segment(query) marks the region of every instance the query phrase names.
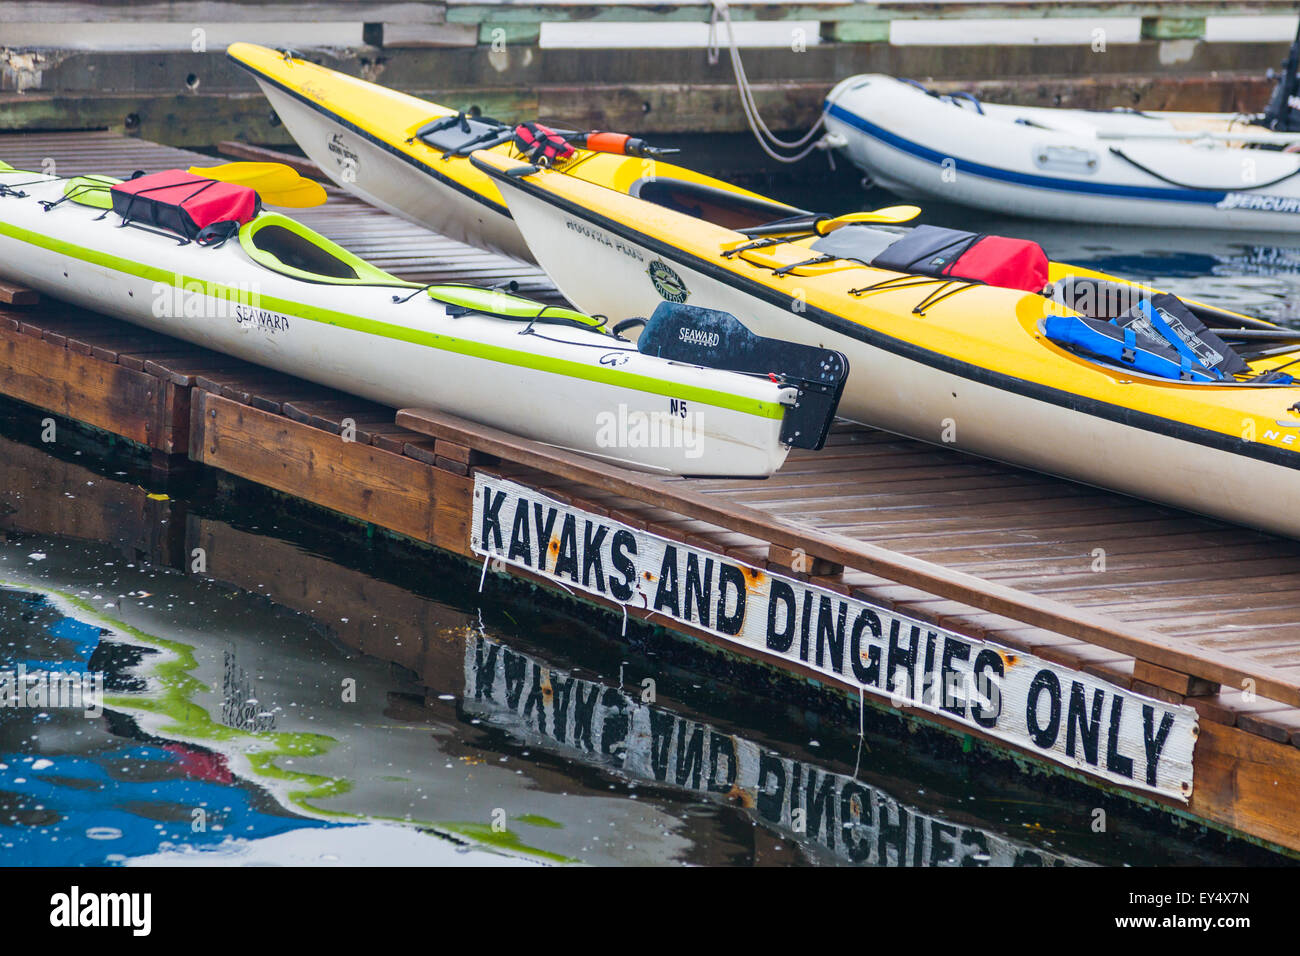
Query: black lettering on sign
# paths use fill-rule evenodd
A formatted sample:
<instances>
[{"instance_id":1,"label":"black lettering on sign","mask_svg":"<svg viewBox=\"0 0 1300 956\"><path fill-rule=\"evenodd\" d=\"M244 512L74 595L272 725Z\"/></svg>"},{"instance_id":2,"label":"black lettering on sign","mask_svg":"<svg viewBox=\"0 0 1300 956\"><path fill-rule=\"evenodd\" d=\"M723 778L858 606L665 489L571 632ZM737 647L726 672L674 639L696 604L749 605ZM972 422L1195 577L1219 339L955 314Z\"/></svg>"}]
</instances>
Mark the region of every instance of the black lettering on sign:
<instances>
[{"instance_id":1,"label":"black lettering on sign","mask_svg":"<svg viewBox=\"0 0 1300 956\"><path fill-rule=\"evenodd\" d=\"M549 507L544 512L542 503L534 503L534 513L537 535L537 546L538 552L537 569L545 572L551 536L558 512L555 507Z\"/></svg>"},{"instance_id":2,"label":"black lettering on sign","mask_svg":"<svg viewBox=\"0 0 1300 956\"><path fill-rule=\"evenodd\" d=\"M1051 670L1043 669L1036 674L1031 683L1028 694L1026 721L1031 738L1036 745L1043 749L1049 749L1053 747L1059 733L1061 710L1061 690L1058 678ZM1047 692L1049 699L1049 716L1046 725L1039 722L1040 697L1043 691Z\"/></svg>"},{"instance_id":3,"label":"black lettering on sign","mask_svg":"<svg viewBox=\"0 0 1300 956\"><path fill-rule=\"evenodd\" d=\"M794 589L784 581L771 579L768 612L766 645L768 649L781 653L787 652L793 644L796 618L796 599ZM784 607L784 630L778 632L777 625L778 607Z\"/></svg>"},{"instance_id":4,"label":"black lettering on sign","mask_svg":"<svg viewBox=\"0 0 1300 956\"><path fill-rule=\"evenodd\" d=\"M609 587L611 593L620 603L629 600L633 592L633 583L635 579L635 566L629 555L637 554L637 543L633 534L625 529L618 529L612 538L611 559L614 569L622 575L622 581L616 581L611 577Z\"/></svg>"},{"instance_id":5,"label":"black lettering on sign","mask_svg":"<svg viewBox=\"0 0 1300 956\"><path fill-rule=\"evenodd\" d=\"M899 642L900 622L896 619L891 622L888 652L886 662L886 690L892 693L896 691L896 677L899 670L903 670L907 683L906 694L910 696L912 692L913 674L916 662L920 631L919 627L911 626L908 644L905 649Z\"/></svg>"},{"instance_id":6,"label":"black lettering on sign","mask_svg":"<svg viewBox=\"0 0 1300 956\"><path fill-rule=\"evenodd\" d=\"M688 552L685 580L684 612L686 621L692 621L692 606L702 627L710 627L710 620L713 570L714 562L712 558L706 558L703 578L700 574L698 555L693 552Z\"/></svg>"},{"instance_id":7,"label":"black lettering on sign","mask_svg":"<svg viewBox=\"0 0 1300 956\"><path fill-rule=\"evenodd\" d=\"M953 679L959 672L951 665L954 660L965 661L969 659L971 646L948 635L944 640L944 644L941 660L940 678L941 688L941 709L960 717L965 717L967 703L964 697L959 697L955 692L956 683Z\"/></svg>"},{"instance_id":8,"label":"black lettering on sign","mask_svg":"<svg viewBox=\"0 0 1300 956\"><path fill-rule=\"evenodd\" d=\"M584 530L582 570L582 585L590 587L593 576L596 589L603 594L606 589L601 557L603 542L609 529L605 526L596 524L586 519ZM593 529L597 532L593 537Z\"/></svg>"},{"instance_id":9,"label":"black lettering on sign","mask_svg":"<svg viewBox=\"0 0 1300 956\"><path fill-rule=\"evenodd\" d=\"M871 609L862 609L855 620L851 631L850 652L850 661L853 674L859 684L874 687L878 685L881 653L879 647L873 643L868 649L868 661L864 665L862 654L862 639L864 630L869 630L873 638L878 640L882 635L882 626L878 616Z\"/></svg>"},{"instance_id":10,"label":"black lettering on sign","mask_svg":"<svg viewBox=\"0 0 1300 956\"><path fill-rule=\"evenodd\" d=\"M668 544L665 548L658 579L658 584L652 607L657 611L669 610L674 617L680 617L680 599L678 591L679 582L676 547Z\"/></svg>"},{"instance_id":11,"label":"black lettering on sign","mask_svg":"<svg viewBox=\"0 0 1300 956\"><path fill-rule=\"evenodd\" d=\"M803 588L803 600L800 631L800 644L799 659L805 662L809 661L809 645L811 626L810 622L811 616L812 599L813 595L811 591Z\"/></svg>"},{"instance_id":12,"label":"black lettering on sign","mask_svg":"<svg viewBox=\"0 0 1300 956\"><path fill-rule=\"evenodd\" d=\"M562 526L558 554L553 572L557 577L567 574L574 583L578 583L578 565L576 519L572 513L566 513Z\"/></svg>"},{"instance_id":13,"label":"black lettering on sign","mask_svg":"<svg viewBox=\"0 0 1300 956\"><path fill-rule=\"evenodd\" d=\"M1122 711L1124 704L1124 699L1116 694L1112 699L1110 715L1107 750L1107 769L1122 776L1133 779L1133 763L1132 758L1120 754L1118 748L1121 726Z\"/></svg>"},{"instance_id":14,"label":"black lettering on sign","mask_svg":"<svg viewBox=\"0 0 1300 956\"><path fill-rule=\"evenodd\" d=\"M722 562L719 571L719 592L716 613L716 628L723 633L731 635L739 634L744 621L747 595L744 574L739 568L727 563ZM729 591L735 591L735 608L729 616L725 610L731 602L729 598Z\"/></svg>"},{"instance_id":15,"label":"black lettering on sign","mask_svg":"<svg viewBox=\"0 0 1300 956\"><path fill-rule=\"evenodd\" d=\"M1147 783L1152 786L1156 786L1158 763L1174 721L1172 715L1167 711L1163 713L1159 732L1153 733L1154 709L1151 705L1143 705L1144 740L1146 753L1146 775Z\"/></svg>"},{"instance_id":16,"label":"black lettering on sign","mask_svg":"<svg viewBox=\"0 0 1300 956\"><path fill-rule=\"evenodd\" d=\"M1067 710L1067 729L1066 754L1073 758L1076 753L1076 735L1082 740L1085 761L1092 766L1097 766L1099 761L1099 740L1104 693L1100 688L1094 691L1089 717L1085 700L1086 687L1078 681L1072 681L1069 702Z\"/></svg>"},{"instance_id":17,"label":"black lettering on sign","mask_svg":"<svg viewBox=\"0 0 1300 956\"><path fill-rule=\"evenodd\" d=\"M816 662L819 667L824 666L825 653L829 651L831 664L835 673L842 673L847 611L847 604L840 600L836 617L832 623L831 610L832 606L829 597L822 596L819 603L817 649Z\"/></svg>"},{"instance_id":18,"label":"black lettering on sign","mask_svg":"<svg viewBox=\"0 0 1300 956\"><path fill-rule=\"evenodd\" d=\"M494 493L491 489L483 487L483 502L479 539L484 550L499 552L503 546L503 540L500 522L500 511L507 498L506 492L500 491Z\"/></svg>"},{"instance_id":19,"label":"black lettering on sign","mask_svg":"<svg viewBox=\"0 0 1300 956\"><path fill-rule=\"evenodd\" d=\"M927 632L926 636L924 664L922 669L923 679L923 688L933 683L938 635L933 632ZM936 696L935 701L941 698Z\"/></svg>"},{"instance_id":20,"label":"black lettering on sign","mask_svg":"<svg viewBox=\"0 0 1300 956\"><path fill-rule=\"evenodd\" d=\"M981 726L988 728L996 727L1001 711L1002 697L1000 693L1000 682L1004 675L1004 663L1000 654L986 647L978 653L972 671L975 689L980 698L980 705L976 708L972 708L972 719Z\"/></svg>"},{"instance_id":21,"label":"black lettering on sign","mask_svg":"<svg viewBox=\"0 0 1300 956\"><path fill-rule=\"evenodd\" d=\"M528 503L523 499L516 499L516 505L513 518L510 544L507 557L511 562L521 558L526 565L532 565L531 534L528 511Z\"/></svg>"}]
</instances>

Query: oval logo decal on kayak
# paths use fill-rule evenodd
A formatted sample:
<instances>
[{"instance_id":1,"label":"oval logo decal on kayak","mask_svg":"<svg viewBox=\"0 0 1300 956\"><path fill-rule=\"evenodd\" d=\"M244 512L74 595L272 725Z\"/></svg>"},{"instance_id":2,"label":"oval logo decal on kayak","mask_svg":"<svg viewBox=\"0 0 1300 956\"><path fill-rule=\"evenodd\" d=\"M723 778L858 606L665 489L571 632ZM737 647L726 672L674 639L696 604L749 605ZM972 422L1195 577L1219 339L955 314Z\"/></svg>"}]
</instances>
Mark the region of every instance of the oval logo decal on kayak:
<instances>
[{"instance_id":1,"label":"oval logo decal on kayak","mask_svg":"<svg viewBox=\"0 0 1300 956\"><path fill-rule=\"evenodd\" d=\"M675 270L661 259L651 262L647 270L654 287L664 300L676 303L684 303L688 297L689 292L684 282Z\"/></svg>"}]
</instances>

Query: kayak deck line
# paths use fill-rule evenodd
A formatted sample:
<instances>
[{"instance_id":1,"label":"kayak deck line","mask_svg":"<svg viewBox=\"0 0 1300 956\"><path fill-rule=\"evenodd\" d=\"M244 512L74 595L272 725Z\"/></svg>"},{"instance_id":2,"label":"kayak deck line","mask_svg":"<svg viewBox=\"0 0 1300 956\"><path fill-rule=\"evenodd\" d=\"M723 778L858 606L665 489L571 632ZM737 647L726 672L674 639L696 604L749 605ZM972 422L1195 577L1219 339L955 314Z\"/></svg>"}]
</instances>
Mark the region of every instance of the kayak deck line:
<instances>
[{"instance_id":1,"label":"kayak deck line","mask_svg":"<svg viewBox=\"0 0 1300 956\"><path fill-rule=\"evenodd\" d=\"M1293 802L1300 776L1300 611L1300 544L854 425L839 425L822 453L794 452L779 473L764 481L717 479L665 480L634 474L445 416L388 408L84 311L0 306L0 394L127 438L149 450L158 468L212 467L481 564L475 515L485 489L511 482L572 512L625 526L745 569L749 593L777 579L799 582L924 623L926 627L1005 648L1005 661L1033 657L1053 669L1195 714L1198 728L1189 801L1066 766L932 709L904 706L907 717L1084 783L1300 856L1300 819ZM626 614L860 699L853 673L829 674L807 661L776 656L761 644L745 646L660 610L590 594L581 599L609 611L611 629ZM414 228L356 206L357 216L337 216L326 230L346 246L370 234L382 263L418 254L402 247ZM494 570L561 592L554 576L505 562ZM474 253L460 260L470 266L528 275L527 267ZM1097 542L1105 543L1106 571L1094 570ZM1255 699L1243 700L1241 681L1253 681ZM867 694L865 703L890 710L893 705ZM383 240L380 222L398 231Z\"/></svg>"}]
</instances>

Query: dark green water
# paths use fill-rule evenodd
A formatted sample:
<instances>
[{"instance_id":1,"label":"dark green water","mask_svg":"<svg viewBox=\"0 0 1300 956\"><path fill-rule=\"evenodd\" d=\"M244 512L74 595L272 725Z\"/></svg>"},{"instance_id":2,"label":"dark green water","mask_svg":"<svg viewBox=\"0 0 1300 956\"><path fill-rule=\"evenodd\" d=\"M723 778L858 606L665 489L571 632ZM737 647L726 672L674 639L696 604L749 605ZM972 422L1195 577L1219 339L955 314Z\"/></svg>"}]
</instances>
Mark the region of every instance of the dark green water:
<instances>
[{"instance_id":1,"label":"dark green water","mask_svg":"<svg viewBox=\"0 0 1300 956\"><path fill-rule=\"evenodd\" d=\"M454 862L458 863L994 865L1175 864L1275 862L1268 853L1086 789L1040 777L868 710L860 738L857 707L642 627L620 636L620 623L491 576L480 594L478 569L209 472L164 481L151 476L136 451L61 423L53 445L39 442L41 414L14 404L0 406L0 668L103 675L103 708L50 705L0 709L0 856L9 864Z\"/></svg>"}]
</instances>

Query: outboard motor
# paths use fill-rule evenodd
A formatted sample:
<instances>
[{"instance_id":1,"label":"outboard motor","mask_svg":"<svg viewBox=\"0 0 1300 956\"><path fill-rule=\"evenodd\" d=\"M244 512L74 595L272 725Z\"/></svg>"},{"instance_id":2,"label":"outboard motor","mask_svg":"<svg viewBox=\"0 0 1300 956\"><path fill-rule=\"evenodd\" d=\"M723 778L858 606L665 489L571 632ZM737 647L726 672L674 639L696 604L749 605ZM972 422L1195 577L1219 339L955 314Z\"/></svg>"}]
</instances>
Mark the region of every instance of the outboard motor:
<instances>
[{"instance_id":1,"label":"outboard motor","mask_svg":"<svg viewBox=\"0 0 1300 956\"><path fill-rule=\"evenodd\" d=\"M775 378L780 384L798 389L797 404L786 412L781 433L782 441L794 447L816 450L823 447L846 383L849 369L847 357L838 351L757 336L730 313L664 301L659 305L636 341L641 353L689 364Z\"/></svg>"}]
</instances>

